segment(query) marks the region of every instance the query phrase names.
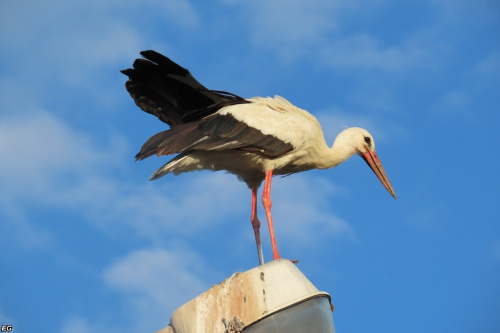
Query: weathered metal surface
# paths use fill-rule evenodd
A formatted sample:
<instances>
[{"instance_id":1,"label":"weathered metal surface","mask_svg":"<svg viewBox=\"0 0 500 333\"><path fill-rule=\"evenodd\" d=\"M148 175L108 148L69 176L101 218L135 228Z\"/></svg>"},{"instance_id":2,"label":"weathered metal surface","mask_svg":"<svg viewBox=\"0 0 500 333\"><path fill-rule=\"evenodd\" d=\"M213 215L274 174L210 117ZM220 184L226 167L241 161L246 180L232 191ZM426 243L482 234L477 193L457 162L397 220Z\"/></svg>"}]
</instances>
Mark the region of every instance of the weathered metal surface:
<instances>
[{"instance_id":1,"label":"weathered metal surface","mask_svg":"<svg viewBox=\"0 0 500 333\"><path fill-rule=\"evenodd\" d=\"M227 333L240 332L247 326L270 314L307 299L315 297L325 296L330 298L327 293L318 291L310 281L289 260L279 259L255 268L243 273L235 273L225 280L179 308L173 313L169 326L156 333L212 333L216 332Z\"/></svg>"}]
</instances>

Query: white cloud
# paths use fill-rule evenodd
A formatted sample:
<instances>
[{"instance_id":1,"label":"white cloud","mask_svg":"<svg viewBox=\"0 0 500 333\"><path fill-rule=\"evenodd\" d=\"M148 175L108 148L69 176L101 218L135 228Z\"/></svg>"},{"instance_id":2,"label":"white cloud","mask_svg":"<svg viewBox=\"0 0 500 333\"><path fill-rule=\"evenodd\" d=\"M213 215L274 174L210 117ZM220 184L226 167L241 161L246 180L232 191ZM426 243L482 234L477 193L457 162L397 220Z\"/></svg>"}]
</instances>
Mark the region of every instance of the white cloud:
<instances>
[{"instance_id":1,"label":"white cloud","mask_svg":"<svg viewBox=\"0 0 500 333\"><path fill-rule=\"evenodd\" d=\"M3 117L0 122L0 155L7 157L0 167L0 186L8 190L0 193L2 212L13 220L25 220L24 208L26 204L78 211L102 228L124 226L132 227L139 236L156 239L169 232L188 234L209 228L215 224L222 223L229 217L235 217L247 201L250 207L250 195L245 199L241 195L247 191L245 185L237 181L235 177L222 174L184 176L182 187L175 187L165 178L152 184L145 179L141 186L128 181L120 181L120 170L129 170L130 161L125 157L126 145L122 138L112 138L107 142L93 142L91 134L75 131L57 117L42 111L30 113L30 117ZM31 229L27 221L18 225L18 231L23 233L27 240ZM158 158L158 166L163 163Z\"/></svg>"},{"instance_id":2,"label":"white cloud","mask_svg":"<svg viewBox=\"0 0 500 333\"><path fill-rule=\"evenodd\" d=\"M323 237L341 236L352 241L356 238L354 231L348 223L336 215L335 210L331 208L336 197L345 191L336 187L325 179L312 176L307 176L298 174L281 179L277 178L273 181L272 197L273 201L273 217L278 235L294 246L307 248L314 244L314 240ZM265 228L265 220L262 220Z\"/></svg>"},{"instance_id":3,"label":"white cloud","mask_svg":"<svg viewBox=\"0 0 500 333\"><path fill-rule=\"evenodd\" d=\"M103 276L104 280L108 286L126 293L144 295L155 303L163 304L167 307L173 305L168 305L169 301L186 299L187 301L190 296L185 295L195 295L205 289L209 282L202 279L199 275L207 268L203 268L202 260L193 253L186 251L173 252L160 249L141 249L133 252L113 264L104 271Z\"/></svg>"},{"instance_id":4,"label":"white cloud","mask_svg":"<svg viewBox=\"0 0 500 333\"><path fill-rule=\"evenodd\" d=\"M175 250L167 250L151 248L135 250L113 262L102 271L101 279L104 285L119 296L121 306L115 307L112 315L89 317L83 317L79 315L70 315L63 322L61 331L65 333L76 333L92 331L97 332L120 332L124 331L153 332L168 325L170 317L177 308L210 288L214 282L214 276L220 275L206 266L202 258L191 250L176 246ZM119 322L110 322L109 317L124 319Z\"/></svg>"},{"instance_id":5,"label":"white cloud","mask_svg":"<svg viewBox=\"0 0 500 333\"><path fill-rule=\"evenodd\" d=\"M16 49L15 56L4 52L1 57L4 63L15 75L24 77L27 82L34 84L47 94L54 93L52 83L55 82L73 85L81 85L92 92L95 86L102 87L94 81L102 79L104 73L117 64L127 64L138 55L138 51L157 43L148 26L151 22L151 15L147 21L142 13L155 14L158 22L167 22L166 26L172 26L180 31L194 29L199 25L198 15L189 1L179 0L151 0L139 2L129 1L124 2L108 1L67 2L55 0L49 0L42 3L37 1L20 2L10 1L3 5L0 17L0 41L4 49ZM95 90L96 97L99 90Z\"/></svg>"},{"instance_id":6,"label":"white cloud","mask_svg":"<svg viewBox=\"0 0 500 333\"><path fill-rule=\"evenodd\" d=\"M176 308L205 291L210 285L210 281L205 280L211 273L210 269L206 267L198 256L189 251L176 250L175 252L156 249L141 249L133 252L116 262L105 270L102 277L109 287L122 293L125 300L125 304L134 321L137 326L135 331L154 331L167 325L171 315Z\"/></svg>"},{"instance_id":7,"label":"white cloud","mask_svg":"<svg viewBox=\"0 0 500 333\"><path fill-rule=\"evenodd\" d=\"M66 319L63 323L60 331L63 333L84 333L88 332L103 333L114 333L123 332L126 326L120 323L116 323L113 327L107 325L100 322L93 321L89 321L81 317L77 316L71 316L70 318Z\"/></svg>"},{"instance_id":8,"label":"white cloud","mask_svg":"<svg viewBox=\"0 0 500 333\"><path fill-rule=\"evenodd\" d=\"M339 70L368 69L374 69L392 72L398 72L409 69L427 66L430 56L427 49L421 45L416 45L413 40L401 45L382 46L379 40L367 33L359 33L346 36L339 36L327 43L318 46L318 52L323 62Z\"/></svg>"},{"instance_id":9,"label":"white cloud","mask_svg":"<svg viewBox=\"0 0 500 333\"><path fill-rule=\"evenodd\" d=\"M79 185L91 179L90 175L104 174L116 168L114 159L122 159L124 148L123 140L118 138L110 140L103 151L96 149L89 136L74 131L59 119L44 111L24 109L21 117L6 116L0 118L0 154L5 157L0 165L0 187L5 190L0 192L0 213L4 219L3 228L7 228L12 238L19 240L15 243L27 247L45 248L53 242L51 233L43 227L30 221L38 207L57 207L66 209L78 204L76 193L80 194Z\"/></svg>"},{"instance_id":10,"label":"white cloud","mask_svg":"<svg viewBox=\"0 0 500 333\"><path fill-rule=\"evenodd\" d=\"M301 0L297 1L255 1L251 4L253 15L253 30L251 36L255 44L262 46L277 52L281 56L287 58L292 58L304 53L308 54L314 52L317 45L325 42L325 36L337 29L336 15L335 11L340 2L338 1L328 1L318 0L312 1Z\"/></svg>"},{"instance_id":11,"label":"white cloud","mask_svg":"<svg viewBox=\"0 0 500 333\"><path fill-rule=\"evenodd\" d=\"M175 180L175 185L171 184L173 176L168 176L153 183L124 188L116 194L116 198L111 201L103 197L107 210L98 207L91 215L98 216L104 217L110 227L125 223L134 229L135 233L153 240L160 240L169 234L181 235L192 234L199 234L204 231L233 219L247 219L247 215L241 216L241 212L247 200L242 195L245 191L246 186L238 181L232 176L228 176L221 173L215 174L207 174L203 175L197 174L184 175L182 180ZM250 208L250 195L248 195L248 205ZM144 178L144 183L148 182Z\"/></svg>"},{"instance_id":12,"label":"white cloud","mask_svg":"<svg viewBox=\"0 0 500 333\"><path fill-rule=\"evenodd\" d=\"M312 1L298 0L296 1L255 1L248 4L246 10L251 14L251 38L256 47L273 52L281 58L289 61L304 57L310 58L339 70L374 69L393 72L397 72L411 68L429 65L431 56L428 43L430 35L422 39L423 31L416 33L401 44L386 45L365 27L361 27L356 31L346 34L344 25L349 25L349 18L354 16L358 19L369 11L374 14L384 1L379 1L367 3L360 3L356 1L336 1L318 0Z\"/></svg>"},{"instance_id":13,"label":"white cloud","mask_svg":"<svg viewBox=\"0 0 500 333\"><path fill-rule=\"evenodd\" d=\"M455 78L446 89L434 102L430 109L433 115L446 118L454 117L457 119L471 120L480 117L484 110L480 109L484 106L484 96L490 99L496 97L490 87L494 86L499 82L498 78L500 74L500 53L495 51L490 53L485 54L480 58L469 68L454 74Z\"/></svg>"},{"instance_id":14,"label":"white cloud","mask_svg":"<svg viewBox=\"0 0 500 333\"><path fill-rule=\"evenodd\" d=\"M124 151L124 142L120 139L110 142L108 147L100 151L95 146L88 135L73 130L59 119L48 113L41 110L23 110L23 117L2 117L0 124L0 153L7 158L0 166L0 183L2 187L11 189L8 193L2 192L3 196L15 197L27 199L37 198L43 202L49 202L64 200L63 188L57 188L57 184L61 184L63 179L72 182L92 173L96 173L116 167L114 160L120 159Z\"/></svg>"},{"instance_id":15,"label":"white cloud","mask_svg":"<svg viewBox=\"0 0 500 333\"><path fill-rule=\"evenodd\" d=\"M7 325L13 325L15 328L15 323L12 318L11 318L6 314L2 308L0 308L0 323Z\"/></svg>"}]
</instances>

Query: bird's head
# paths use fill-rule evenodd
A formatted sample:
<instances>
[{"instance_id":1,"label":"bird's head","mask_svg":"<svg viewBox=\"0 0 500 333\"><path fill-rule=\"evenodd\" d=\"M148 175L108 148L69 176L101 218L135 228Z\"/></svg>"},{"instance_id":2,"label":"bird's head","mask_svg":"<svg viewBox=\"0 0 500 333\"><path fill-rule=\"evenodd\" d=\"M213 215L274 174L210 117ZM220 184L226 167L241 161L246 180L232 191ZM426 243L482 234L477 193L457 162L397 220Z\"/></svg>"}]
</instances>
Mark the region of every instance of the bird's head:
<instances>
[{"instance_id":1,"label":"bird's head","mask_svg":"<svg viewBox=\"0 0 500 333\"><path fill-rule=\"evenodd\" d=\"M383 168L380 160L376 153L374 140L371 134L363 128L353 127L344 130L341 134L342 140L353 149L355 153L362 157L368 165L373 171L384 186L393 197L396 198L395 193Z\"/></svg>"}]
</instances>

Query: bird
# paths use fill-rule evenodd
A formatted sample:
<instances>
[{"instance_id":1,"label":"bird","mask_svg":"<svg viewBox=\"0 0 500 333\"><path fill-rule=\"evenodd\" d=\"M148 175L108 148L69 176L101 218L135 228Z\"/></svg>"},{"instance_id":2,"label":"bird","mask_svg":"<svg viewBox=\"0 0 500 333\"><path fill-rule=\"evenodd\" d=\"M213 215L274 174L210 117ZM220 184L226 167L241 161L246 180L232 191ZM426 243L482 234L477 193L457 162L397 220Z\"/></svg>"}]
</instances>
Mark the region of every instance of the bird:
<instances>
[{"instance_id":1,"label":"bird","mask_svg":"<svg viewBox=\"0 0 500 333\"><path fill-rule=\"evenodd\" d=\"M264 182L262 202L267 220L271 241L273 260L280 258L275 235L271 210L272 205L271 194L272 177L278 175L285 176L313 169L329 169L337 166L354 155L361 156L394 199L396 195L376 152L374 139L367 130L357 127L348 127L339 133L331 147L326 144L321 125L312 114L291 104L288 100L279 96L244 98L230 92L208 89L198 82L186 68L182 67L167 57L153 50L139 52L142 57L135 60L132 67L121 71L129 78L124 85L138 107L171 127L154 135L145 142L136 156L136 161L151 157L178 154L154 172L149 180L154 180L171 173L175 175L198 170L223 171L236 175L238 179L246 183L251 192L251 221L256 241L259 264L264 265L264 259L260 234L261 223L257 216L257 191Z\"/></svg>"}]
</instances>

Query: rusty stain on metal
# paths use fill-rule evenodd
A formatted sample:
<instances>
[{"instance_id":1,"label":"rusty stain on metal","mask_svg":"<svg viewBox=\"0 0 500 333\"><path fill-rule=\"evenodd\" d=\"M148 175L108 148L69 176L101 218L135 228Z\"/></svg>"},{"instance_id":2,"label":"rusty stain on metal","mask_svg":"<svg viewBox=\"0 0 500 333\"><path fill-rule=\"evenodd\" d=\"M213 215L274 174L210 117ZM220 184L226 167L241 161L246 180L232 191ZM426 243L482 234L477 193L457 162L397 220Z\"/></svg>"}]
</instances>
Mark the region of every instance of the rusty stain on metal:
<instances>
[{"instance_id":1,"label":"rusty stain on metal","mask_svg":"<svg viewBox=\"0 0 500 333\"><path fill-rule=\"evenodd\" d=\"M239 318L235 316L233 319L228 321L224 318L221 320L225 327L225 329L224 333L241 333L245 325L244 324Z\"/></svg>"},{"instance_id":2,"label":"rusty stain on metal","mask_svg":"<svg viewBox=\"0 0 500 333\"><path fill-rule=\"evenodd\" d=\"M205 333L222 332L235 333L240 332L248 325L268 315L301 301L314 297L330 297L327 293L318 291L312 284L290 261L283 259L271 262L243 273L236 273L184 305L177 309L171 317L169 326L172 330L167 332L194 332Z\"/></svg>"}]
</instances>

